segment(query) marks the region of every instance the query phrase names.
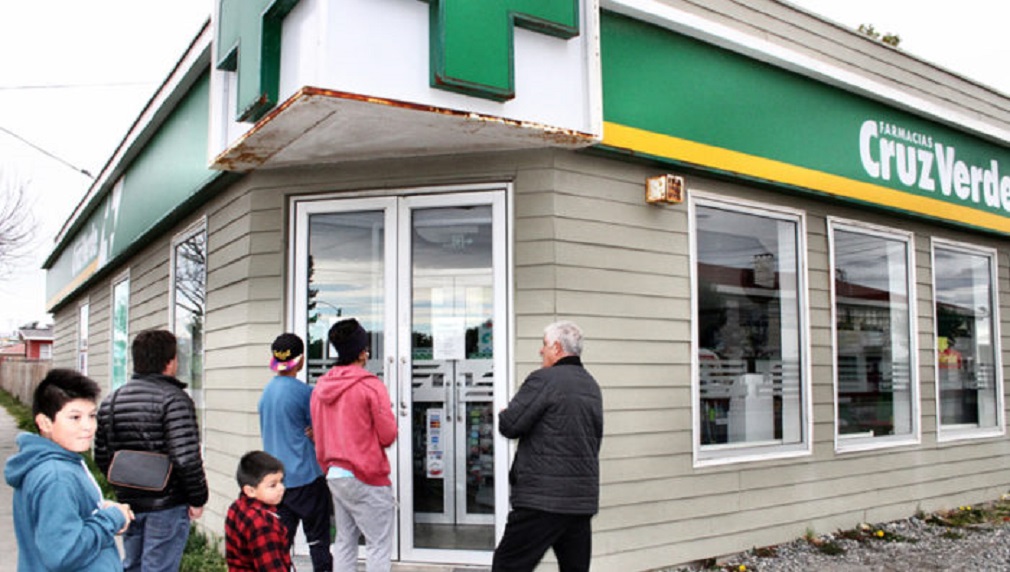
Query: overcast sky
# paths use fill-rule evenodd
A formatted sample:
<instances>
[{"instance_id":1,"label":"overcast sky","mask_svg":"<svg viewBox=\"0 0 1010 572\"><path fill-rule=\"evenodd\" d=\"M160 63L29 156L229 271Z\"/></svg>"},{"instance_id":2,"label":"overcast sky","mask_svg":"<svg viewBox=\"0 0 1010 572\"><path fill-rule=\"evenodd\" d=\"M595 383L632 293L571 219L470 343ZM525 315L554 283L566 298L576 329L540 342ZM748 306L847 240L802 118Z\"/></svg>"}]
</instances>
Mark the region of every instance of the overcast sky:
<instances>
[{"instance_id":1,"label":"overcast sky","mask_svg":"<svg viewBox=\"0 0 1010 572\"><path fill-rule=\"evenodd\" d=\"M43 260L52 250L54 237L92 182L81 170L97 175L153 92L173 67L210 12L214 0L2 0L0 8L0 186L19 185L27 189L35 203L34 215L38 222L38 237L33 255L12 278L0 281L0 335L31 320L48 320L45 308Z\"/></svg>"},{"instance_id":2,"label":"overcast sky","mask_svg":"<svg viewBox=\"0 0 1010 572\"><path fill-rule=\"evenodd\" d=\"M44 273L38 268L53 248L53 238L92 182L80 170L97 174L139 112L183 52L215 4L215 0L3 0L0 9L0 185L19 184L27 188L36 202L34 213L40 222L35 254L12 278L0 282L0 335L27 321L48 319L44 309ZM1010 21L1010 2L995 0L795 0L791 2L853 29L862 23L873 24L878 31L900 35L902 49L1010 94L1010 45L1004 29Z\"/></svg>"},{"instance_id":3,"label":"overcast sky","mask_svg":"<svg viewBox=\"0 0 1010 572\"><path fill-rule=\"evenodd\" d=\"M1010 2L1000 0L785 0L848 27L857 29L860 24L871 24L878 32L896 34L902 39L899 46L902 50L942 66L961 75L979 81L1010 95L1010 42L1007 38L1006 28L1010 19Z\"/></svg>"}]
</instances>

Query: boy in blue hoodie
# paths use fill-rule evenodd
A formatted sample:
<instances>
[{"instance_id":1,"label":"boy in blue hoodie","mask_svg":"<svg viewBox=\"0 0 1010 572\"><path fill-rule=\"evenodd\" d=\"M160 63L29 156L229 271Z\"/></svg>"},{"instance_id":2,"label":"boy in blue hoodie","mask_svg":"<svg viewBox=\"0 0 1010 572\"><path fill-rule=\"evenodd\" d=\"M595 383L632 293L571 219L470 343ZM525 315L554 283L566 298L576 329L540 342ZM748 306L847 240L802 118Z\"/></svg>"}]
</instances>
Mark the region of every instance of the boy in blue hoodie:
<instances>
[{"instance_id":1,"label":"boy in blue hoodie","mask_svg":"<svg viewBox=\"0 0 1010 572\"><path fill-rule=\"evenodd\" d=\"M90 449L96 429L97 400L100 390L94 381L73 370L55 369L49 372L33 393L33 416L40 434L22 433L16 439L20 452L9 458L5 467L6 482L14 488L13 515L18 546L18 572L55 571L122 571L122 565L114 536L124 531L134 517L128 505L104 500L99 487L79 454Z\"/></svg>"}]
</instances>

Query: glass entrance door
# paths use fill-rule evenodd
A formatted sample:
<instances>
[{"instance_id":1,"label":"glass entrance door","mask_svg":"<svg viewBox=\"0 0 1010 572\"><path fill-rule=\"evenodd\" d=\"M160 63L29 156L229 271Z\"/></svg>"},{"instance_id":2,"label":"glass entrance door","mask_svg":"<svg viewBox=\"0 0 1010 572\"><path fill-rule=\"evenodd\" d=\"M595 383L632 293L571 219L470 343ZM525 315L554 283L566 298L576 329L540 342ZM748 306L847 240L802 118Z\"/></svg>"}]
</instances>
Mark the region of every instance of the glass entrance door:
<instances>
[{"instance_id":1,"label":"glass entrance door","mask_svg":"<svg viewBox=\"0 0 1010 572\"><path fill-rule=\"evenodd\" d=\"M504 407L507 365L504 192L494 191L295 203L294 300L293 323L302 327L308 345L308 381L313 383L334 361L326 336L329 326L345 317L356 317L371 334L372 357L366 367L386 382L399 423L398 441L389 451L399 508L396 557L403 561L489 564L495 541L503 528L507 506L507 442L494 430L495 412Z\"/></svg>"},{"instance_id":2,"label":"glass entrance door","mask_svg":"<svg viewBox=\"0 0 1010 572\"><path fill-rule=\"evenodd\" d=\"M494 330L492 209L486 205L462 207L413 208L403 226L410 239L409 271L413 285L410 292L411 328L411 425L414 545L419 547L440 548L447 546L489 550L494 546L494 510L493 343Z\"/></svg>"}]
</instances>

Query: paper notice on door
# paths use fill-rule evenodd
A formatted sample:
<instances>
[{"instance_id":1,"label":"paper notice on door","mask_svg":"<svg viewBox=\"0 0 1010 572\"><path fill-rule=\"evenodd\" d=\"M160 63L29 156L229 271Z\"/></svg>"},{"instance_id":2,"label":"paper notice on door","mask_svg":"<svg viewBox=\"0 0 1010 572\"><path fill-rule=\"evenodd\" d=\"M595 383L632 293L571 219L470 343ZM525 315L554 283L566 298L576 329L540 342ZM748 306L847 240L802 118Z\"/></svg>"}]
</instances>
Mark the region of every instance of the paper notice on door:
<instances>
[{"instance_id":1,"label":"paper notice on door","mask_svg":"<svg viewBox=\"0 0 1010 572\"><path fill-rule=\"evenodd\" d=\"M426 459L426 476L430 479L440 479L444 478L444 462L443 457L444 451L442 437L442 426L444 410L440 408L429 408L426 413L427 442Z\"/></svg>"},{"instance_id":2,"label":"paper notice on door","mask_svg":"<svg viewBox=\"0 0 1010 572\"><path fill-rule=\"evenodd\" d=\"M461 317L445 317L443 318L436 318L433 322L433 360L465 360L465 320Z\"/></svg>"}]
</instances>

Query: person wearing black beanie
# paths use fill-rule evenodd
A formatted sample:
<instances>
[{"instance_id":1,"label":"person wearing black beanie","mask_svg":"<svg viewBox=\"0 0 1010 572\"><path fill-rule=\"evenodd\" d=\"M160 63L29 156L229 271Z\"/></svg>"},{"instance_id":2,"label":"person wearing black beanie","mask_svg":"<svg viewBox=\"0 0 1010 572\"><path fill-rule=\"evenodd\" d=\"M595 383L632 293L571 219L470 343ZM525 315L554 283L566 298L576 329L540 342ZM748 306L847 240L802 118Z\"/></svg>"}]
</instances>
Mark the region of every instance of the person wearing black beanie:
<instances>
[{"instance_id":1,"label":"person wearing black beanie","mask_svg":"<svg viewBox=\"0 0 1010 572\"><path fill-rule=\"evenodd\" d=\"M357 361L362 351L368 350L369 337L366 331L355 318L351 318L339 321L331 327L328 337L330 343L338 353L337 365L348 365Z\"/></svg>"}]
</instances>

